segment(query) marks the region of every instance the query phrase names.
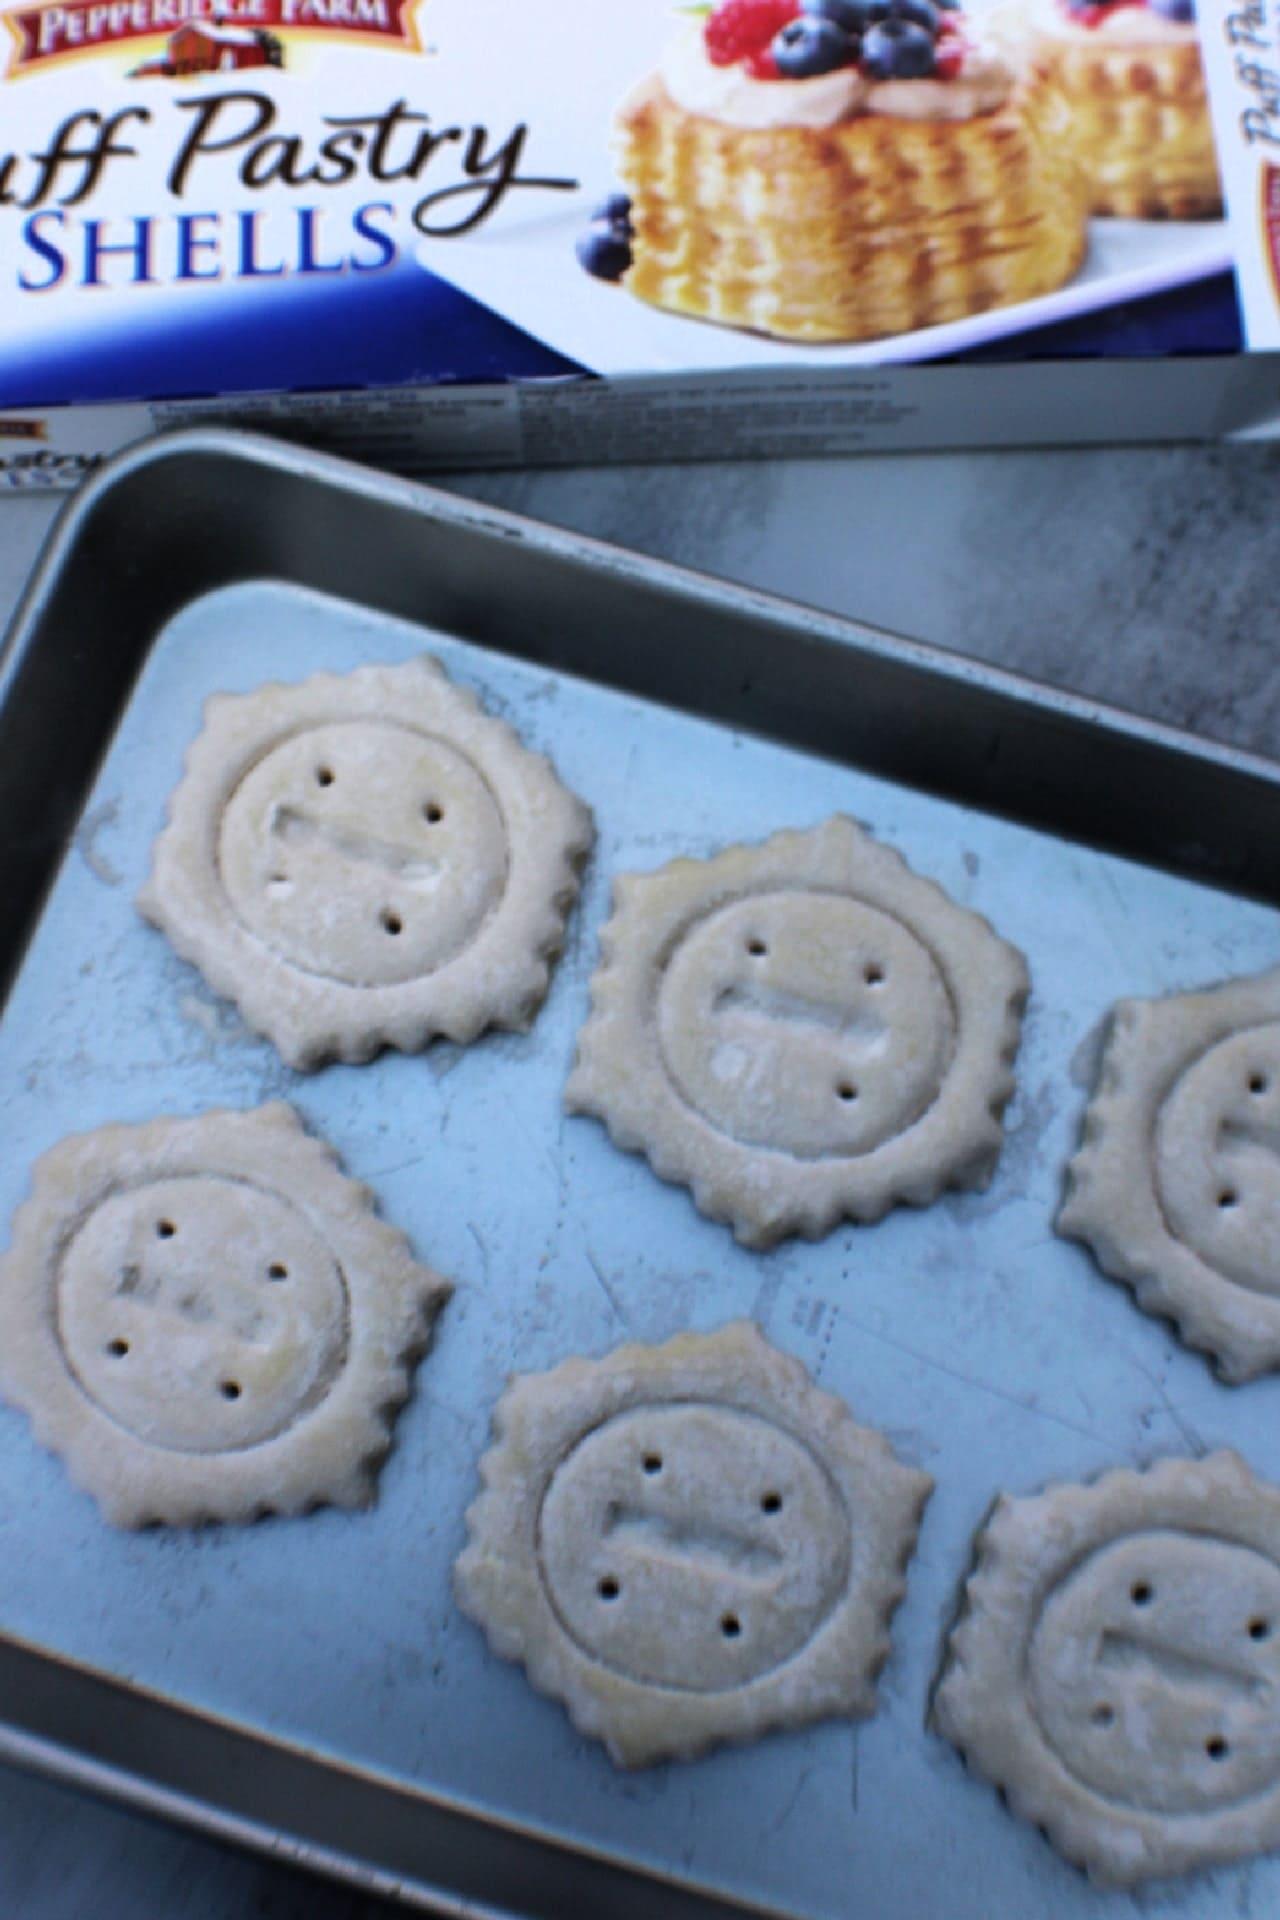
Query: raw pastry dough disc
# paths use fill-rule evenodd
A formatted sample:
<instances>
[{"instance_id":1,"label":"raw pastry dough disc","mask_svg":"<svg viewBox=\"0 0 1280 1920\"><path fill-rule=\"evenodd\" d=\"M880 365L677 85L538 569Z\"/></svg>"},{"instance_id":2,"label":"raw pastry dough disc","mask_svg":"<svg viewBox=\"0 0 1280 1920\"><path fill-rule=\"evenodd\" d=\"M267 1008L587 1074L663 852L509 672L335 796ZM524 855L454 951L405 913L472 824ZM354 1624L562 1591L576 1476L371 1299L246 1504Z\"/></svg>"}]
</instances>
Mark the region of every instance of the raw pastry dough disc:
<instances>
[{"instance_id":1,"label":"raw pastry dough disc","mask_svg":"<svg viewBox=\"0 0 1280 1920\"><path fill-rule=\"evenodd\" d=\"M592 835L590 812L560 784L547 760L526 750L507 725L483 713L473 695L450 683L437 662L427 656L396 667L372 667L210 700L139 902L142 911L294 1068L315 1068L330 1059L365 1061L384 1046L416 1051L438 1034L464 1044L488 1027L525 1028L543 1000Z\"/></svg>"},{"instance_id":2,"label":"raw pastry dough disc","mask_svg":"<svg viewBox=\"0 0 1280 1920\"><path fill-rule=\"evenodd\" d=\"M1118 1885L1243 1858L1280 1844L1280 1489L1257 1480L1238 1454L1223 1451L1202 1460L1168 1460L1145 1472L1117 1471L1088 1486L1058 1486L1035 1498L1001 1500L977 1541L977 1561L934 1703L935 1722L977 1770L1003 1790L1012 1812L1042 1827L1058 1850L1103 1884Z\"/></svg>"},{"instance_id":3,"label":"raw pastry dough disc","mask_svg":"<svg viewBox=\"0 0 1280 1920\"><path fill-rule=\"evenodd\" d=\"M30 1416L36 1433L117 1525L245 1520L263 1512L296 1513L318 1504L365 1505L373 1496L376 1465L390 1447L392 1415L408 1396L412 1362L424 1350L449 1284L414 1259L404 1236L375 1215L372 1195L341 1172L333 1149L305 1132L293 1108L276 1102L260 1109L105 1128L60 1142L37 1162L31 1195L16 1215L11 1249L0 1261L0 1392Z\"/></svg>"},{"instance_id":4,"label":"raw pastry dough disc","mask_svg":"<svg viewBox=\"0 0 1280 1920\"><path fill-rule=\"evenodd\" d=\"M889 1621L905 1589L904 1570L932 1482L898 1462L881 1436L856 1424L842 1403L815 1387L800 1364L770 1347L750 1323L734 1323L709 1336L682 1335L661 1347L625 1346L597 1363L573 1358L546 1375L516 1378L495 1411L493 1447L480 1464L485 1490L468 1513L470 1540L454 1571L458 1602L483 1628L498 1655L523 1662L534 1686L564 1702L577 1728L602 1740L620 1766L694 1757L712 1746L837 1714L872 1714L876 1676L889 1653Z\"/></svg>"},{"instance_id":5,"label":"raw pastry dough disc","mask_svg":"<svg viewBox=\"0 0 1280 1920\"><path fill-rule=\"evenodd\" d=\"M874 1222L898 1201L927 1205L947 1186L984 1186L997 1160L1029 980L1024 960L981 917L959 906L847 818L837 816L810 832L782 832L760 846L735 846L708 861L678 860L652 874L620 877L565 1102L570 1110L600 1117L620 1147L644 1152L660 1177L689 1186L701 1211L730 1224L743 1244L764 1248L791 1233L821 1238L843 1217Z\"/></svg>"}]
</instances>

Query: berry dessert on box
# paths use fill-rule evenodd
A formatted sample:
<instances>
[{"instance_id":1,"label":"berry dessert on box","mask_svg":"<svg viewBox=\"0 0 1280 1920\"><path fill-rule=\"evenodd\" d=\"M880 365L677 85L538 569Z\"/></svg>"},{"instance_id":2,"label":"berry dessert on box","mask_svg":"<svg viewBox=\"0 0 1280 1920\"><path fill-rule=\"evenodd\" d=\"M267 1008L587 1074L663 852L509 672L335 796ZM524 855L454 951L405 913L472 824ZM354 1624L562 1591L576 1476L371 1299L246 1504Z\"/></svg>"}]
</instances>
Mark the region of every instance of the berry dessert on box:
<instances>
[{"instance_id":1,"label":"berry dessert on box","mask_svg":"<svg viewBox=\"0 0 1280 1920\"><path fill-rule=\"evenodd\" d=\"M1072 145L1089 181L1093 213L1145 218L1211 218L1222 211L1222 195L1193 0L1031 0L1036 53L1047 61L1070 103Z\"/></svg>"},{"instance_id":2,"label":"berry dessert on box","mask_svg":"<svg viewBox=\"0 0 1280 1920\"><path fill-rule=\"evenodd\" d=\"M720 0L677 35L656 73L625 100L617 120L620 168L631 202L626 240L632 261L622 277L631 293L664 308L797 341L852 341L896 334L1025 300L1057 288L1077 270L1085 250L1085 184L1064 137L1067 105L1045 66L1032 57L1020 66L949 0Z\"/></svg>"}]
</instances>

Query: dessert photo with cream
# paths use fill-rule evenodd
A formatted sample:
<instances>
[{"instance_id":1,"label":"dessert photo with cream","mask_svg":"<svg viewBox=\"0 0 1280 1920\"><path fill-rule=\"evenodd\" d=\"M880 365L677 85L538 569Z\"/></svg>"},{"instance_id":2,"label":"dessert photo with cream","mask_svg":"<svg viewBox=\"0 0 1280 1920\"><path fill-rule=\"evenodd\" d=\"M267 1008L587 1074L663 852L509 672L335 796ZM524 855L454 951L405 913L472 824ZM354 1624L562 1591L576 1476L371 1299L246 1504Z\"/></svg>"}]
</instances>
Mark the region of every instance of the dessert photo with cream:
<instances>
[{"instance_id":1,"label":"dessert photo with cream","mask_svg":"<svg viewBox=\"0 0 1280 1920\"><path fill-rule=\"evenodd\" d=\"M586 272L664 310L797 343L853 343L911 332L1036 299L1072 281L1088 257L1090 215L1186 219L1219 213L1221 200L1191 0L1030 0L969 12L952 0L719 0L676 19L651 71L623 99L612 127L618 190L600 204L576 251Z\"/></svg>"}]
</instances>

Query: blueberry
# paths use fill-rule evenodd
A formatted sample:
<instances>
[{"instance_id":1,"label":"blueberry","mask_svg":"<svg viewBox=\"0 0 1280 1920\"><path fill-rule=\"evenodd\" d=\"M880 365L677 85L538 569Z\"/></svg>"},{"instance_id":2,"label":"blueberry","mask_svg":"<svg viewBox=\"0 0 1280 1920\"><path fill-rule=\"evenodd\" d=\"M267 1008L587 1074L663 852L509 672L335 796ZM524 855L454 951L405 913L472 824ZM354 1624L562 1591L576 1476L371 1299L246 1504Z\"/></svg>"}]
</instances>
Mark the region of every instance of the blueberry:
<instances>
[{"instance_id":1,"label":"blueberry","mask_svg":"<svg viewBox=\"0 0 1280 1920\"><path fill-rule=\"evenodd\" d=\"M913 21L901 18L890 18L878 23L869 30L862 44L862 66L867 75L876 80L925 78L935 73L935 40L927 30Z\"/></svg>"},{"instance_id":2,"label":"blueberry","mask_svg":"<svg viewBox=\"0 0 1280 1920\"><path fill-rule=\"evenodd\" d=\"M579 263L592 277L611 282L619 281L631 265L632 255L628 236L616 227L597 219L584 231L575 244L575 250Z\"/></svg>"},{"instance_id":3,"label":"blueberry","mask_svg":"<svg viewBox=\"0 0 1280 1920\"><path fill-rule=\"evenodd\" d=\"M608 196L592 211L592 221L615 229L630 239L633 232L631 220L631 201L628 195L616 191Z\"/></svg>"},{"instance_id":4,"label":"blueberry","mask_svg":"<svg viewBox=\"0 0 1280 1920\"><path fill-rule=\"evenodd\" d=\"M840 28L856 42L872 23L887 17L890 8L890 0L801 0L802 14L828 19Z\"/></svg>"},{"instance_id":5,"label":"blueberry","mask_svg":"<svg viewBox=\"0 0 1280 1920\"><path fill-rule=\"evenodd\" d=\"M1188 23L1194 21L1196 17L1195 0L1147 0L1154 12L1170 20L1181 23Z\"/></svg>"},{"instance_id":6,"label":"blueberry","mask_svg":"<svg viewBox=\"0 0 1280 1920\"><path fill-rule=\"evenodd\" d=\"M854 39L859 38L870 21L869 0L801 0L801 14L828 20Z\"/></svg>"},{"instance_id":7,"label":"blueberry","mask_svg":"<svg viewBox=\"0 0 1280 1920\"><path fill-rule=\"evenodd\" d=\"M851 64L857 59L857 43L832 20L814 15L803 15L782 28L771 43L771 51L780 76L789 79L807 78L833 71Z\"/></svg>"},{"instance_id":8,"label":"blueberry","mask_svg":"<svg viewBox=\"0 0 1280 1920\"><path fill-rule=\"evenodd\" d=\"M889 0L889 17L907 20L921 26L936 38L941 22L938 8L932 0Z\"/></svg>"}]
</instances>

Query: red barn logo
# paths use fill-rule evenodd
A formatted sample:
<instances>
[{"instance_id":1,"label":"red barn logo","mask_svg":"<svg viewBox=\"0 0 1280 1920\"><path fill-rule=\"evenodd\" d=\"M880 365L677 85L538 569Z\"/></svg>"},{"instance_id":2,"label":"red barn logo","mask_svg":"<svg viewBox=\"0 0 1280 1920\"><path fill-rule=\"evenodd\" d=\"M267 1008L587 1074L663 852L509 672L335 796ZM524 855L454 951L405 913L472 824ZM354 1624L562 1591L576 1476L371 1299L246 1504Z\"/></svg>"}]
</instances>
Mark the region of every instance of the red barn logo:
<instances>
[{"instance_id":1,"label":"red barn logo","mask_svg":"<svg viewBox=\"0 0 1280 1920\"><path fill-rule=\"evenodd\" d=\"M266 30L227 26L217 22L207 24L192 22L183 25L170 35L164 53L146 61L131 70L130 78L171 78L210 72L233 72L248 68L285 66L283 44L278 36Z\"/></svg>"}]
</instances>

